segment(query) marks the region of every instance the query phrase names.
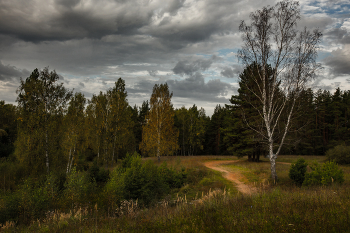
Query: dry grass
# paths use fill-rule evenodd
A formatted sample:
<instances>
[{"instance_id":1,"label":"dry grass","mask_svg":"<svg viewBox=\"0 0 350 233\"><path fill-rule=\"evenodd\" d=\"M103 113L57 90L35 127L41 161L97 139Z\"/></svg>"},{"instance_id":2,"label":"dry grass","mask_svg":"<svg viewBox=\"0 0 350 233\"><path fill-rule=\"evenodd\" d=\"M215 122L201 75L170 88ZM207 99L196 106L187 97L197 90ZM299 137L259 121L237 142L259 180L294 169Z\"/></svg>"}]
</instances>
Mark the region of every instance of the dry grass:
<instances>
[{"instance_id":1,"label":"dry grass","mask_svg":"<svg viewBox=\"0 0 350 233\"><path fill-rule=\"evenodd\" d=\"M194 176L193 182L178 190L173 198L161 200L155 207L147 209L140 209L136 201L124 201L124 205L119 209L119 217L110 217L106 215L97 217L92 211L84 217L76 211L47 216L47 222L41 221L41 225L34 223L30 227L15 228L20 232L38 232L47 229L48 232L180 232L344 232L349 231L350 217L349 185L350 181L350 166L339 166L344 170L345 178L344 186L334 185L327 187L310 187L298 188L288 179L289 164L277 164L277 173L279 177L279 183L275 186L270 183L270 163L264 158L260 163L249 163L245 158L227 167L233 170L237 170L245 175L247 183L256 185L260 191L255 195L250 196L238 195L232 189L230 195L226 190L220 172L211 172L201 164L205 161L221 159L237 160L237 157L215 156L201 156L171 157L161 157L161 162L165 162L169 165L180 169L184 167L195 172L190 174ZM300 156L279 156L278 161L289 163L297 160ZM325 157L304 156L308 162L318 161L322 163ZM6 223L5 232L14 230L12 223ZM87 219L86 221L77 221L77 215ZM157 158L147 158L143 160L153 160L157 162Z\"/></svg>"}]
</instances>

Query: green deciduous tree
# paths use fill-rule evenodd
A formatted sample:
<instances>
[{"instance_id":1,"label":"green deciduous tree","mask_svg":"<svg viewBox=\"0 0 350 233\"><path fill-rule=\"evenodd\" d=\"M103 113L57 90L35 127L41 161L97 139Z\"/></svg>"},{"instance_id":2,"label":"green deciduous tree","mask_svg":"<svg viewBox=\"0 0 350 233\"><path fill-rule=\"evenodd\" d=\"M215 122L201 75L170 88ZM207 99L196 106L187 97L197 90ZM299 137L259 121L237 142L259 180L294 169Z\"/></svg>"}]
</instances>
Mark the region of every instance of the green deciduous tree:
<instances>
[{"instance_id":1,"label":"green deciduous tree","mask_svg":"<svg viewBox=\"0 0 350 233\"><path fill-rule=\"evenodd\" d=\"M105 93L100 92L98 96L94 95L89 103L86 113L87 115L88 139L88 143L96 153L99 159L101 159L107 164L119 157L119 153L123 150L125 151L129 148L133 148L130 150L134 150L134 146L130 145L134 142L132 114L132 110L129 105L127 99L127 93L125 89L125 83L123 79L119 78L114 87ZM102 153L102 158L99 157Z\"/></svg>"},{"instance_id":2,"label":"green deciduous tree","mask_svg":"<svg viewBox=\"0 0 350 233\"><path fill-rule=\"evenodd\" d=\"M24 80L21 79L21 83L17 91L18 95L17 100L20 114L19 131L16 146L17 154L17 158L28 165L28 168L41 170L45 166L48 173L50 170L50 156L58 153L58 138L60 130L60 125L66 105L72 94L72 92L63 87L63 83L58 83L59 77L54 70L50 72L47 67L42 70L35 69L29 77ZM58 164L53 165L58 166Z\"/></svg>"},{"instance_id":3,"label":"green deciduous tree","mask_svg":"<svg viewBox=\"0 0 350 233\"><path fill-rule=\"evenodd\" d=\"M64 144L66 148L66 152L68 155L68 159L66 173L69 173L71 170L74 159L75 160L79 149L79 154L82 152L84 143L84 125L85 119L84 112L86 101L85 96L81 93L75 93L75 94L68 104L68 109L67 113L64 118L64 124L65 128L64 137Z\"/></svg>"},{"instance_id":4,"label":"green deciduous tree","mask_svg":"<svg viewBox=\"0 0 350 233\"><path fill-rule=\"evenodd\" d=\"M133 132L134 123L132 120L132 109L129 105L127 98L127 93L125 89L125 82L123 79L119 78L115 85L112 89L107 92L107 94L111 108L111 117L110 121L111 123L110 132L110 136L109 136L112 149L112 156L111 161L114 162L116 157L117 160L121 152L124 148L124 151L129 150L129 152L133 152L135 149L135 140Z\"/></svg>"},{"instance_id":5,"label":"green deciduous tree","mask_svg":"<svg viewBox=\"0 0 350 233\"><path fill-rule=\"evenodd\" d=\"M174 110L172 105L171 100L173 94L169 92L169 88L167 84L155 84L151 97L150 102L150 110L146 118L146 125L143 126L142 142L140 146L141 150L147 153L152 156L157 156L159 161L161 155L167 154L171 154L177 150L178 146L177 142L178 134L174 126Z\"/></svg>"}]
</instances>

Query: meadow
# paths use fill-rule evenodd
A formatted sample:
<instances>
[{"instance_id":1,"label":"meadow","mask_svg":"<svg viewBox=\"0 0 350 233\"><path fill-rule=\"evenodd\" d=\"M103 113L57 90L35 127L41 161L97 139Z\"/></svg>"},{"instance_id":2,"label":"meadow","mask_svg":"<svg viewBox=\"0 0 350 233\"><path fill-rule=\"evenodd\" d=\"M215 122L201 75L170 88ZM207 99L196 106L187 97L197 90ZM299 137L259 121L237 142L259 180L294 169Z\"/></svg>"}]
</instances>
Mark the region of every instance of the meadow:
<instances>
[{"instance_id":1,"label":"meadow","mask_svg":"<svg viewBox=\"0 0 350 233\"><path fill-rule=\"evenodd\" d=\"M279 156L277 165L278 183L272 184L270 178L270 164L266 158L262 158L260 162L248 162L246 158L240 158L225 156L189 156L187 157L161 157L162 162L166 162L167 166L185 170L187 174L186 182L181 188L173 189L161 200L146 208L138 204L136 200L126 200L121 203L120 207L110 212L101 211L97 204L91 208L74 208L64 212L57 210L47 213L45 217L26 225L17 225L12 222L5 223L2 227L2 232L350 232L350 166L340 166L344 172L345 181L342 185L334 184L328 186L298 187L289 179L288 174L290 163L294 163L300 156ZM222 173L206 168L203 163L214 160L233 160L237 162L221 166L233 172L240 172L239 180L250 186L256 187L256 191L250 195L242 195L232 183L223 178ZM319 156L302 156L309 164L316 162L321 163L325 162L325 157ZM155 158L144 158L143 162L150 160L159 165Z\"/></svg>"}]
</instances>

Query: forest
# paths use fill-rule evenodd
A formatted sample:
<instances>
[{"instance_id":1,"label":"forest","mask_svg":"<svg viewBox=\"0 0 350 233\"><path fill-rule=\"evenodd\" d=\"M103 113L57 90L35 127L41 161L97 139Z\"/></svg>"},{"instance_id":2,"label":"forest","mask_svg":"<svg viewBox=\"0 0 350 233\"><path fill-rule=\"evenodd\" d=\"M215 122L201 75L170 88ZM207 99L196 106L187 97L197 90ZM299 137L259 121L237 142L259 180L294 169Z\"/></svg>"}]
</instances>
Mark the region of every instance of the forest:
<instances>
[{"instance_id":1,"label":"forest","mask_svg":"<svg viewBox=\"0 0 350 233\"><path fill-rule=\"evenodd\" d=\"M145 140L146 132L154 132L146 127L149 118L152 100L144 100L142 106L130 106L127 99L127 93L124 80L119 78L114 87L87 100L82 93L69 91L59 82L57 74L46 69L39 72L36 68L28 79L23 80L18 92L17 106L0 101L0 133L1 140L0 155L2 159L16 160L26 168L28 173L45 174L48 169L70 171L73 164L82 169L86 168L86 162L95 160L107 167L135 151L145 157L157 155L150 146L154 142ZM169 95L165 98L169 101L167 117L171 119L163 124L163 132L170 132L173 136L166 136L168 145L173 145L162 150L160 155L232 155L240 157L249 155L250 159L259 161L259 156L267 155L265 143L246 123L247 119L251 122L259 121L257 115L243 99L250 93L241 84L237 94L231 97L230 104L216 106L211 117L207 116L204 109L194 105L188 109L184 107L175 110L171 103L171 95L167 84L160 84L166 88L162 91ZM298 100L296 111L293 115L293 122L283 147L282 154L295 155L325 155L326 151L340 144L349 144L350 128L350 90L341 91L339 87L333 94L327 90L317 90L305 89ZM48 83L44 91L42 86L44 82ZM147 143L150 148L145 149Z\"/></svg>"},{"instance_id":2,"label":"forest","mask_svg":"<svg viewBox=\"0 0 350 233\"><path fill-rule=\"evenodd\" d=\"M254 98L243 83L249 76L242 72L239 93L231 97L230 104L216 106L211 117L206 115L204 109L194 105L188 109L184 107L175 110L171 102L172 94L167 84L155 84L150 100L144 100L142 106L129 106L124 80L120 77L113 88L94 96L88 101L81 92L74 93L59 83L59 75L45 68L41 70L35 69L29 77L21 81L18 91L17 106L0 101L1 162L0 167L1 187L0 220L5 226L14 222L20 226L26 226L35 219L47 219L50 213L58 219L68 211L75 212L69 219L84 215L92 219L98 206L102 219L110 219L121 215L122 208L130 208L135 205L139 208L151 207L164 198L181 194L176 203L183 202L187 195L195 200L200 190L209 192L214 185L221 190L232 186L204 169L200 161L206 161L201 155L214 155L219 158L236 156L252 163L263 161L257 176L259 180L267 174L265 159L267 152L266 142L252 127L262 125L261 120L246 101ZM292 123L281 153L285 155L313 155L323 156L335 147L349 145L350 128L349 121L350 91L343 91L338 88L334 93L324 90L304 89L297 101ZM174 165L175 157L184 158L198 158L195 166L178 161ZM158 163L143 159L158 156ZM218 180L213 183L202 183L213 179ZM343 163L350 163L345 155ZM78 225L70 225L75 231ZM192 191L186 190L189 184ZM105 223L101 220L96 226ZM66 229L59 225L57 229ZM173 165L168 166L164 160Z\"/></svg>"}]
</instances>

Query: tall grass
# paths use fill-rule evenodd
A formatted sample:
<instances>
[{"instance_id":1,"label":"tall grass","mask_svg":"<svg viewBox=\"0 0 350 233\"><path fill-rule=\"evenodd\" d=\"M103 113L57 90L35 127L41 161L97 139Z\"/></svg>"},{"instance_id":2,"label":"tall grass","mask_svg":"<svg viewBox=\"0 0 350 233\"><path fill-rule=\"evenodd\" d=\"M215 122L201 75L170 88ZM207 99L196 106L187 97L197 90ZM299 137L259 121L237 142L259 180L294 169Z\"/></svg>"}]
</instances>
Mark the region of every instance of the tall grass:
<instances>
[{"instance_id":1,"label":"tall grass","mask_svg":"<svg viewBox=\"0 0 350 233\"><path fill-rule=\"evenodd\" d=\"M18 232L34 231L38 232L44 230L52 232L177 232L348 232L350 221L350 208L349 187L332 186L307 189L291 188L287 190L277 188L270 192L264 192L251 196L235 195L231 196L223 191L214 190L192 202L181 199L173 205L163 202L154 208L139 210L135 205L135 210L129 210L115 218L110 218L98 215L98 209L91 211L88 215L76 217L72 214L66 217L51 218L47 221L35 222L28 228L17 228ZM3 228L8 231L14 228Z\"/></svg>"},{"instance_id":2,"label":"tall grass","mask_svg":"<svg viewBox=\"0 0 350 233\"><path fill-rule=\"evenodd\" d=\"M98 205L83 209L73 209L67 212L54 211L54 216L51 211L41 220L32 222L29 226L20 225L15 226L10 222L5 223L1 230L5 232L103 232L349 232L350 220L350 185L333 185L325 187L298 187L288 180L289 164L277 164L280 181L277 185L271 185L268 180L269 174L269 163L248 163L244 161L229 165L229 169L236 169L245 174L257 177L257 182L248 178L246 182L252 184L256 182L259 187L258 192L250 196L238 194L233 187L229 188L219 173L210 171L201 165L209 157L190 157L181 159L168 157L166 161L168 165L176 167L186 167L188 174L191 178L181 189L173 190L170 196L147 208L142 208L136 200L126 200L118 207L103 212ZM350 173L350 168L341 166L346 176ZM345 183L350 181L345 175ZM267 177L265 181L260 177Z\"/></svg>"}]
</instances>

